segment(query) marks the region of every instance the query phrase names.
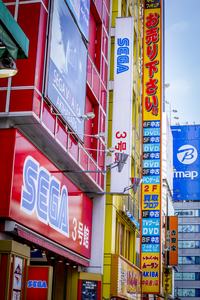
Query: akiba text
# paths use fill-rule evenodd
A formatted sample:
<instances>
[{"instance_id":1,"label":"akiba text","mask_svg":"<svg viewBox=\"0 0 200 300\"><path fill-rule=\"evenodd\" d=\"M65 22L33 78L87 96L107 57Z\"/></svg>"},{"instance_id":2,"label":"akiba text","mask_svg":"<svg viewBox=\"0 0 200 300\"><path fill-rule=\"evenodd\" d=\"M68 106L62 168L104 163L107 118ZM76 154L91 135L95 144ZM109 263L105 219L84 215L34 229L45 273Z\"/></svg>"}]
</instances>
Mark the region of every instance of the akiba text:
<instances>
[{"instance_id":1,"label":"akiba text","mask_svg":"<svg viewBox=\"0 0 200 300\"><path fill-rule=\"evenodd\" d=\"M69 236L69 227L68 204L68 192L66 186L61 184L59 180L53 176L32 157L28 155L24 163L23 172L23 182L21 194L21 208L26 214L31 215L35 213L38 220L43 223L48 225L65 236Z\"/></svg>"}]
</instances>

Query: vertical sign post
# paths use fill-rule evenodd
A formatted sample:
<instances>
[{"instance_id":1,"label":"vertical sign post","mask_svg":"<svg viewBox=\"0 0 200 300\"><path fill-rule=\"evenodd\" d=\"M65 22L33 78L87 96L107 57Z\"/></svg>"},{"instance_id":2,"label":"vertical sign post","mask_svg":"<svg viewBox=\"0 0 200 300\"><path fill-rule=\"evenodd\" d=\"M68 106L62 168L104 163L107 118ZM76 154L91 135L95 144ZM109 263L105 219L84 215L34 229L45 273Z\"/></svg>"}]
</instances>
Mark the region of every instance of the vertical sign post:
<instances>
[{"instance_id":1,"label":"vertical sign post","mask_svg":"<svg viewBox=\"0 0 200 300\"><path fill-rule=\"evenodd\" d=\"M133 82L133 31L134 23L132 17L125 18L116 18L115 45L115 57L113 102L112 134L112 146L116 149L115 157L115 161L117 161L117 153L128 155L127 159L122 171L120 171L116 168L111 169L111 192L115 193L116 192L122 193L125 187L130 186L131 168L131 151L132 131L131 127L132 123L132 104Z\"/></svg>"},{"instance_id":2,"label":"vertical sign post","mask_svg":"<svg viewBox=\"0 0 200 300\"><path fill-rule=\"evenodd\" d=\"M144 58L143 71L143 101L142 105L143 109L143 159L142 174L143 178L142 185L142 220L141 224L142 230L141 253L142 283L142 294L160 294L161 272L161 210L161 185L162 181L161 176L161 137L162 89L161 85L162 77L162 62L161 58L162 50L162 29L161 0L146 0L144 8L144 28L143 51Z\"/></svg>"},{"instance_id":3,"label":"vertical sign post","mask_svg":"<svg viewBox=\"0 0 200 300\"><path fill-rule=\"evenodd\" d=\"M177 266L178 264L178 216L168 216L167 219L167 235L166 239L167 257L167 265L173 266Z\"/></svg>"}]
</instances>

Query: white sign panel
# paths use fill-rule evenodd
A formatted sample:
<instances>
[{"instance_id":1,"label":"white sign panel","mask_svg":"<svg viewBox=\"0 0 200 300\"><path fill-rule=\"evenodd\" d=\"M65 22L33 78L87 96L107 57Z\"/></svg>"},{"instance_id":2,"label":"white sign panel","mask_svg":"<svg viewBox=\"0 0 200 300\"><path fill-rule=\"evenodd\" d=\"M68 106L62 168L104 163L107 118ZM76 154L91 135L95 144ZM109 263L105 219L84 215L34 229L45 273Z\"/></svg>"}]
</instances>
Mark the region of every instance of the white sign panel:
<instances>
[{"instance_id":1,"label":"white sign panel","mask_svg":"<svg viewBox=\"0 0 200 300\"><path fill-rule=\"evenodd\" d=\"M132 131L132 101L133 79L133 33L134 24L132 16L127 18L116 18L115 45L115 60L113 102L113 109L112 145L115 149L115 153L113 159L116 163L119 157L117 153L123 153L129 155L123 167L111 169L111 193L122 193L126 187L130 186L131 182L130 178L131 176L131 153Z\"/></svg>"}]
</instances>

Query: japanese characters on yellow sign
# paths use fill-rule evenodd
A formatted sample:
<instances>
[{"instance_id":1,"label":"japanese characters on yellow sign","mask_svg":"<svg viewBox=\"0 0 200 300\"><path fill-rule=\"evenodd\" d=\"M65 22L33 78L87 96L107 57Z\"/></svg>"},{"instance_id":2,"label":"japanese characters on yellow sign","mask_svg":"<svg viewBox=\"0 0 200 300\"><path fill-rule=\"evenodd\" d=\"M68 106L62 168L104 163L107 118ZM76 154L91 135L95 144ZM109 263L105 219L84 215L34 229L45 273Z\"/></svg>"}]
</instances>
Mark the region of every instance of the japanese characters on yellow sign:
<instances>
[{"instance_id":1,"label":"japanese characters on yellow sign","mask_svg":"<svg viewBox=\"0 0 200 300\"><path fill-rule=\"evenodd\" d=\"M141 253L142 283L142 292L150 294L159 294L161 278L160 274L161 266L161 180L161 129L162 107L162 86L161 82L162 68L162 62L161 58L162 46L161 42L162 38L161 15L161 0L145 0L144 7L144 30L143 49L144 53L143 66L143 149L142 178L142 219L141 226L142 230Z\"/></svg>"},{"instance_id":2,"label":"japanese characters on yellow sign","mask_svg":"<svg viewBox=\"0 0 200 300\"><path fill-rule=\"evenodd\" d=\"M142 205L142 211L156 210L160 210L160 185L158 184L143 184L142 187L142 200L143 198Z\"/></svg>"},{"instance_id":3,"label":"japanese characters on yellow sign","mask_svg":"<svg viewBox=\"0 0 200 300\"><path fill-rule=\"evenodd\" d=\"M164 271L163 276L165 277L163 278L164 292L166 294L172 294L172 269L170 268L166 268Z\"/></svg>"},{"instance_id":4,"label":"japanese characters on yellow sign","mask_svg":"<svg viewBox=\"0 0 200 300\"><path fill-rule=\"evenodd\" d=\"M143 73L144 82L143 97L144 103L143 120L160 120L161 108L160 102L161 88L161 79L160 81L161 73L161 68L160 53L161 49L160 45L161 41L160 36L160 9L149 9L144 12L145 17L145 21L144 44L144 66Z\"/></svg>"},{"instance_id":5,"label":"japanese characters on yellow sign","mask_svg":"<svg viewBox=\"0 0 200 300\"><path fill-rule=\"evenodd\" d=\"M160 260L159 254L155 253L143 253L142 256L142 270L143 274L142 279L142 286L145 287L145 293L152 294L152 292L159 289L160 273L160 264L159 260Z\"/></svg>"}]
</instances>

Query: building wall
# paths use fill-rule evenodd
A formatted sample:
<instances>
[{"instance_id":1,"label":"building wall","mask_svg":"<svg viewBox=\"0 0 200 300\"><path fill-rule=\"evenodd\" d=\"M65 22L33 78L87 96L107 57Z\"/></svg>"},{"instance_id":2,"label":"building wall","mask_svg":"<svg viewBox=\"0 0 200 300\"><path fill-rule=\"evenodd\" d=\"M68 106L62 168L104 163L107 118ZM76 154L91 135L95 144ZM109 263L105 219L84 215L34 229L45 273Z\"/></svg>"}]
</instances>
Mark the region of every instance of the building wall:
<instances>
[{"instance_id":1,"label":"building wall","mask_svg":"<svg viewBox=\"0 0 200 300\"><path fill-rule=\"evenodd\" d=\"M106 198L105 231L104 260L103 287L103 295L104 299L110 299L110 297L120 297L116 290L117 282L121 282L122 279L118 269L115 269L115 255L123 259L128 264L130 264L131 272L136 268L140 266L139 255L140 257L139 234L139 222L140 188L138 187L134 190L130 180L129 189L126 193L115 194L115 191L109 194L111 187L111 172L107 173L106 189L108 194ZM114 55L115 51L115 25L116 18L125 17L133 17L134 26L133 31L133 68L132 110L132 117L131 126L132 130L131 153L131 166L128 181L130 178L141 179L141 163L140 159L141 149L141 71L142 41L141 24L142 16L141 1L113 1L112 3L112 14L110 46L111 53L110 58L109 104L108 121L108 146L113 147L112 142L112 129L114 73L115 59ZM137 295L138 300L141 296L141 283L140 270L137 269L139 276L137 284L134 283L132 288ZM129 297L124 290L123 296ZM130 286L126 283L126 291ZM123 94L122 99L123 102Z\"/></svg>"},{"instance_id":2,"label":"building wall","mask_svg":"<svg viewBox=\"0 0 200 300\"><path fill-rule=\"evenodd\" d=\"M80 33L80 40L87 48L87 59L85 84L86 93L81 100L84 107L84 113L91 112L95 114L94 118L84 122L82 138L75 132L64 114L53 104L55 100L47 97L47 87L49 64L50 40L56 32L51 33L52 9L54 1L13 1L5 0L4 2L18 22L30 41L30 48L28 59L16 61L18 70L16 77L0 80L0 129L15 128L46 158L59 170L55 172L55 177L64 175L83 195L83 199L87 195L93 203L92 237L90 259L85 265L73 258L69 259L71 266L64 266L63 274L67 270L67 290L65 286L66 278L63 282L54 280L55 285L52 298L61 299L64 293L68 299L78 299L78 288L79 270L88 273L98 273L99 276L89 276L101 282L103 262L104 224L105 197L103 192L105 187L105 154L107 150L105 134L106 130L108 87L108 49L110 14L110 0L89 1L90 5L89 16L89 32L88 41ZM1 233L1 239L11 238L11 234ZM31 249L36 246L42 246L25 240ZM89 214L83 200L84 215ZM74 84L73 88L77 89L75 83L79 73L74 78ZM57 268L55 261L55 275L59 270L59 265ZM83 122L77 112L76 118ZM12 175L6 179L11 181ZM56 53L59 57L59 47ZM82 224L78 224L79 228L82 228ZM64 5L69 1L63 1ZM70 243L67 247L71 248ZM61 258L65 259L60 253Z\"/></svg>"},{"instance_id":3,"label":"building wall","mask_svg":"<svg viewBox=\"0 0 200 300\"><path fill-rule=\"evenodd\" d=\"M200 126L198 125L182 125L172 126L173 142L174 147L173 152L174 176L173 181L173 196L175 212L178 216L179 222L179 258L178 271L175 275L175 295L182 299L199 299L200 295L200 279L199 275L200 265L200 253L199 249L200 229L200 201L198 191L199 193L199 156ZM188 156L188 148L192 150L192 155ZM189 175L195 173L195 177ZM184 174L189 174L188 177Z\"/></svg>"},{"instance_id":4,"label":"building wall","mask_svg":"<svg viewBox=\"0 0 200 300\"><path fill-rule=\"evenodd\" d=\"M200 227L200 202L195 201L191 202L185 201L178 202L174 202L175 213L178 215L179 223L179 260L178 271L175 275L175 295L182 299L200 299L200 289L199 291L200 283L200 257L199 259L200 253ZM186 225L184 228L180 228L183 224ZM193 228L193 226L197 226L197 228ZM177 275L178 277L179 280L177 280Z\"/></svg>"}]
</instances>

